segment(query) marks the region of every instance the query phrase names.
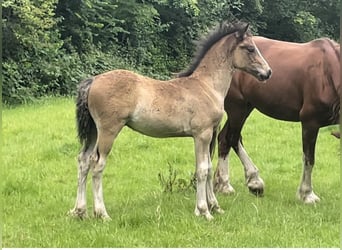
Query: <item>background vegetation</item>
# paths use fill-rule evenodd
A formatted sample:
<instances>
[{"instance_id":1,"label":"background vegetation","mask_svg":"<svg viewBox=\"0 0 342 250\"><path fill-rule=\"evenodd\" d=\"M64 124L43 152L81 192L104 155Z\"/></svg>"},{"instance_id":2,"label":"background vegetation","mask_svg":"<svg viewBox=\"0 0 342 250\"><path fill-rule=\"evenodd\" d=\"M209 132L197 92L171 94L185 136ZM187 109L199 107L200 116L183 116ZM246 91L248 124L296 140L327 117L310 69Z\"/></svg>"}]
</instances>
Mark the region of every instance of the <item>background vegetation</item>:
<instances>
[{"instance_id":1,"label":"background vegetation","mask_svg":"<svg viewBox=\"0 0 342 250\"><path fill-rule=\"evenodd\" d=\"M339 141L330 135L331 130L336 130L336 127L322 128L318 138L316 150L316 162L313 174L314 191L320 196L321 202L316 205L304 205L294 197L300 180L302 169L301 131L299 123L282 122L266 117L254 110L244 129L244 143L251 157L260 169L260 173L266 184L265 197L257 198L249 193L245 185L243 170L238 158L232 152L231 163L231 182L237 193L233 196L218 195L218 200L225 211L223 215L214 214L215 218L211 223L194 215L195 193L193 189L174 184L173 192L164 192L166 185L160 185L158 174L164 176L166 181L170 175L168 171L170 165L177 172L176 180L189 180L195 168L193 140L188 138L157 139L141 135L126 128L121 132L108 159L104 175L104 194L107 210L112 218L111 222L105 223L92 217L91 177L88 178L88 207L89 219L83 220L74 219L67 216L67 212L74 206L77 182L77 154L80 148L76 136L74 118L74 101L70 98L54 98L42 100L36 103L3 110L3 131L5 135L2 154L5 176L2 182L4 202L3 212L4 216L2 233L3 247L9 248L36 247L72 248L101 247L218 247L229 248L254 247L326 248L333 247L338 248L340 244L340 172ZM218 163L215 156L214 167Z\"/></svg>"},{"instance_id":2,"label":"background vegetation","mask_svg":"<svg viewBox=\"0 0 342 250\"><path fill-rule=\"evenodd\" d=\"M124 68L131 69L150 76L162 79L168 78L171 72L178 72L187 65L193 52L193 40L197 39L215 23L224 19L232 20L239 19L250 22L255 33L277 39L293 41L307 41L324 35L337 40L339 35L340 0L332 0L200 0L71 0L2 0L3 40L3 102L8 104L23 103L44 95L72 95L76 84L85 77L115 68Z\"/></svg>"}]
</instances>

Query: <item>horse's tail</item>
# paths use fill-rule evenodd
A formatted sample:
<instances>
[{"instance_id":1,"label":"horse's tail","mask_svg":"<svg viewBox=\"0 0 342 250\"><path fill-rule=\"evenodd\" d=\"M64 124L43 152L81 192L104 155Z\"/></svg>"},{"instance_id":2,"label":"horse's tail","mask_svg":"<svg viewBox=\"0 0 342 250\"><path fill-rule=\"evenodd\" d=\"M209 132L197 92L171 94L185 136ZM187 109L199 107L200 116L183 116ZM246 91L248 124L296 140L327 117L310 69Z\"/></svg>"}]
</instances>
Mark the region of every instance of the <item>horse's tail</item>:
<instances>
[{"instance_id":1,"label":"horse's tail","mask_svg":"<svg viewBox=\"0 0 342 250\"><path fill-rule=\"evenodd\" d=\"M77 125L78 137L81 143L82 144L86 144L88 140L91 132L91 130L95 128L95 124L93 118L92 118L88 108L88 95L90 87L93 81L93 78L88 78L80 83L78 87L76 103L76 119Z\"/></svg>"}]
</instances>

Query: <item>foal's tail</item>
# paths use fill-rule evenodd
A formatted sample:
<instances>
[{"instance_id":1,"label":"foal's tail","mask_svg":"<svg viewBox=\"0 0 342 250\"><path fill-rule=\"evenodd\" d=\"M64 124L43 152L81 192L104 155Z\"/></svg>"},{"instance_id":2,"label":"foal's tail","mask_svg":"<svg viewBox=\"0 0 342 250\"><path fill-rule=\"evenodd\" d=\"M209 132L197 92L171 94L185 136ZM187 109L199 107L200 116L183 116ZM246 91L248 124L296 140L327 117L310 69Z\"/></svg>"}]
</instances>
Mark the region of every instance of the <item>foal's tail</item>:
<instances>
[{"instance_id":1,"label":"foal's tail","mask_svg":"<svg viewBox=\"0 0 342 250\"><path fill-rule=\"evenodd\" d=\"M81 143L82 144L86 144L88 140L92 129L95 128L95 124L93 118L92 118L88 108L88 95L90 87L93 81L93 78L88 78L80 83L78 87L76 103L76 119L77 123L78 137Z\"/></svg>"}]
</instances>

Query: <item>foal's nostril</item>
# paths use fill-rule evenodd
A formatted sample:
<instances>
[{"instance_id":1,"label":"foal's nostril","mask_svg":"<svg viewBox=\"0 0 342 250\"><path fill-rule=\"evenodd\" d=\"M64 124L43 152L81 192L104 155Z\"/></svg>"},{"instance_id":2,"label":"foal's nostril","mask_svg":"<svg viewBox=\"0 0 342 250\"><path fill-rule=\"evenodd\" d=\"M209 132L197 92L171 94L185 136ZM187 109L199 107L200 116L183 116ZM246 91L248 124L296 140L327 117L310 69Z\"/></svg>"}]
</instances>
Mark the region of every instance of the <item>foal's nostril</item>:
<instances>
[{"instance_id":1,"label":"foal's nostril","mask_svg":"<svg viewBox=\"0 0 342 250\"><path fill-rule=\"evenodd\" d=\"M264 73L266 74L261 74L260 76L261 80L264 80L262 81L269 79L272 73L272 71L270 68L269 70Z\"/></svg>"}]
</instances>

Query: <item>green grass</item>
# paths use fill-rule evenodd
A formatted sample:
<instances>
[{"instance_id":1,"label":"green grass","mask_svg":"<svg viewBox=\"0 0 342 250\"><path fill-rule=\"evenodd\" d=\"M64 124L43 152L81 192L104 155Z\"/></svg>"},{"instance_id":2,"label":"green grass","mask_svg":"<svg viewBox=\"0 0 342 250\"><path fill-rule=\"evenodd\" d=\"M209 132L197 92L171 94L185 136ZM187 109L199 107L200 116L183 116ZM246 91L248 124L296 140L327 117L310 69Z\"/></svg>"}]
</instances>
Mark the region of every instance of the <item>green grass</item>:
<instances>
[{"instance_id":1,"label":"green grass","mask_svg":"<svg viewBox=\"0 0 342 250\"><path fill-rule=\"evenodd\" d=\"M192 138L157 139L144 136L127 129L122 131L115 143L104 173L104 196L107 209L112 218L111 222L104 223L91 217L83 221L67 217L67 211L73 207L75 201L77 172L76 159L80 147L76 137L74 113L75 109L73 99L50 98L35 104L3 109L3 127L4 143L2 147L2 157L5 176L3 186L4 208L3 247L197 247L340 247L340 144L329 132L337 127L321 128L316 148L316 164L313 175L314 191L321 197L321 202L315 206L304 205L296 200L295 194L301 177L302 165L300 124L275 121L255 111L248 120L243 132L246 149L253 160L257 165L266 184L265 197L257 198L250 194L244 184L244 177L242 167L237 157L233 153L231 159L231 181L237 193L233 196L218 195L219 204L226 212L222 215L214 214L215 219L209 222L194 215L195 195L191 189L170 193L163 193L158 178L158 173L168 174L169 164L178 172L178 178L189 179L194 170L194 153ZM91 178L88 178L88 214L92 214ZM214 163L215 168L217 160L215 156Z\"/></svg>"}]
</instances>

